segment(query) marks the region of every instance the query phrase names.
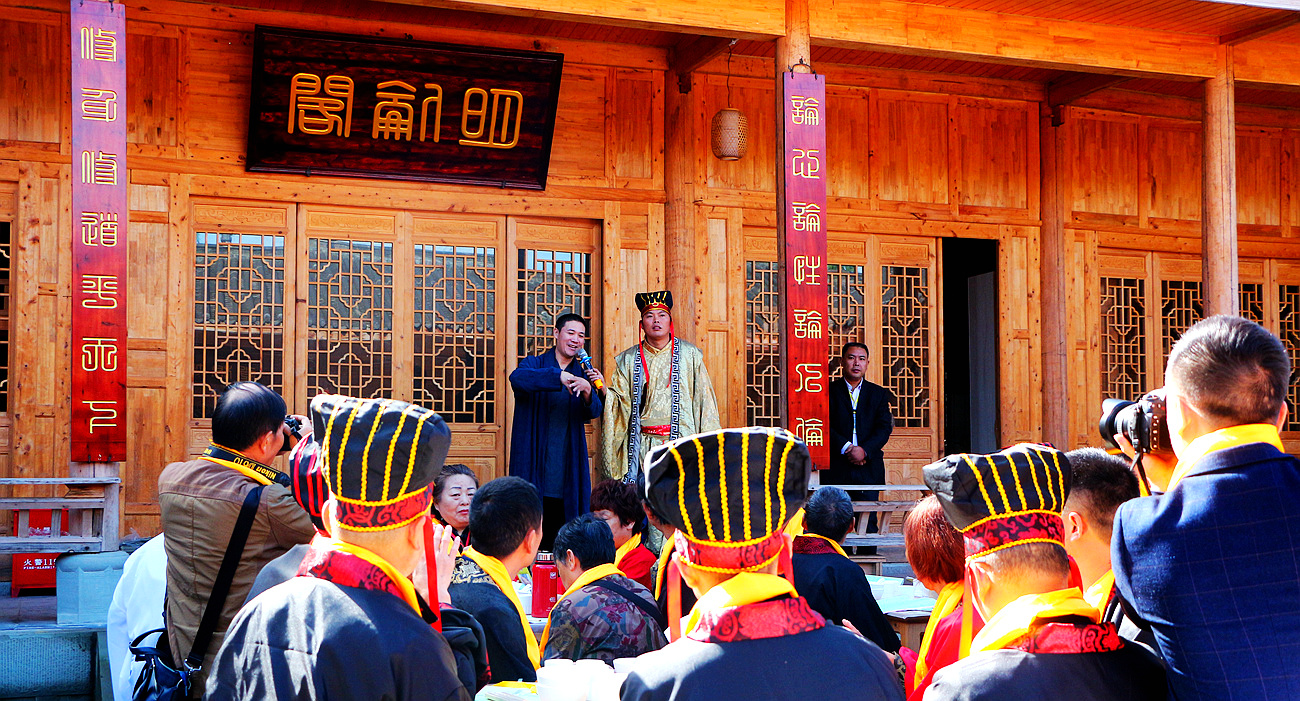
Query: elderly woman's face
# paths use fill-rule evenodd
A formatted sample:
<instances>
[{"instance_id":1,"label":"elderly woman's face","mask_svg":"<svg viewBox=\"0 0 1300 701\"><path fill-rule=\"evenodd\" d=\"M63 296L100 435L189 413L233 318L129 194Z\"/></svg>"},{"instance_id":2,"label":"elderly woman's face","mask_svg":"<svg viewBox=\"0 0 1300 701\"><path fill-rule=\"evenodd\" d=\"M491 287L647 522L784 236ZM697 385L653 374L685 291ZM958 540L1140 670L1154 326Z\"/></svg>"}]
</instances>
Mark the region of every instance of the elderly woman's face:
<instances>
[{"instance_id":1,"label":"elderly woman's face","mask_svg":"<svg viewBox=\"0 0 1300 701\"><path fill-rule=\"evenodd\" d=\"M469 510L472 499L477 489L474 479L465 475L451 475L445 482L443 491L437 502L437 510L451 527L459 531L464 530L469 525Z\"/></svg>"}]
</instances>

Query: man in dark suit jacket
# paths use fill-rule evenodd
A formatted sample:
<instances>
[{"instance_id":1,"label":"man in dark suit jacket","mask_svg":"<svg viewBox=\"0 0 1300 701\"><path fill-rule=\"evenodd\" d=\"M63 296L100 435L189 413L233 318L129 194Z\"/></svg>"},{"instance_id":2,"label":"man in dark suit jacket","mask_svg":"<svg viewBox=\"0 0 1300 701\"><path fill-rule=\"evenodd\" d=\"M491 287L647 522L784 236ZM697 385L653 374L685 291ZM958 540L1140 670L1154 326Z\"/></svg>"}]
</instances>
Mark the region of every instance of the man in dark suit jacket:
<instances>
[{"instance_id":1,"label":"man in dark suit jacket","mask_svg":"<svg viewBox=\"0 0 1300 701\"><path fill-rule=\"evenodd\" d=\"M1239 317L1216 316L1193 325L1174 347L1169 358L1165 389L1170 437L1178 461L1164 495L1128 501L1117 511L1112 540L1112 562L1118 591L1140 621L1150 626L1168 667L1171 695L1180 701L1206 699L1300 699L1300 563L1300 462L1283 452L1278 430L1286 421L1290 361L1284 345L1263 327Z\"/></svg>"},{"instance_id":2,"label":"man in dark suit jacket","mask_svg":"<svg viewBox=\"0 0 1300 701\"><path fill-rule=\"evenodd\" d=\"M893 417L890 408L895 398L889 390L863 379L869 364L869 353L865 345L851 341L842 348L842 377L830 383L829 396L830 466L821 476L823 484L885 484L885 470L882 450L893 430ZM865 499L872 500L878 499L878 491L865 492ZM875 513L868 530L875 530Z\"/></svg>"}]
</instances>

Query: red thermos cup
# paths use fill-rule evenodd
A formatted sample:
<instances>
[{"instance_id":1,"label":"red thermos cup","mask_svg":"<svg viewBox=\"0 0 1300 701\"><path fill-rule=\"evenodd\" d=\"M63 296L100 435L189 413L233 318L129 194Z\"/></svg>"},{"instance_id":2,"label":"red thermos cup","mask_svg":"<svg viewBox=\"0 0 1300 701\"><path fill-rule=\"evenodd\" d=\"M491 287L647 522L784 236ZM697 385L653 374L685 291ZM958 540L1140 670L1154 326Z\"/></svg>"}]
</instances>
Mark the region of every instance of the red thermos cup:
<instances>
[{"instance_id":1,"label":"red thermos cup","mask_svg":"<svg viewBox=\"0 0 1300 701\"><path fill-rule=\"evenodd\" d=\"M531 615L538 618L547 618L558 599L559 591L559 580L552 553L546 552L538 552L532 571L533 586L532 590Z\"/></svg>"}]
</instances>

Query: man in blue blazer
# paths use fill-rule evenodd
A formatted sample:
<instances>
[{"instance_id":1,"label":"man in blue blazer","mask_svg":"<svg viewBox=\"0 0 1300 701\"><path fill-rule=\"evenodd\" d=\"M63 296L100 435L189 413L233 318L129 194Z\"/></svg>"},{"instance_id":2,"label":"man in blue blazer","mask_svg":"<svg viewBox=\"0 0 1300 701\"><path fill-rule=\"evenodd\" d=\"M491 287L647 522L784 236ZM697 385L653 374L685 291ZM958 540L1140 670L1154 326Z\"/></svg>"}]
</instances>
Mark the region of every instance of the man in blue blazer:
<instances>
[{"instance_id":1,"label":"man in blue blazer","mask_svg":"<svg viewBox=\"0 0 1300 701\"><path fill-rule=\"evenodd\" d=\"M1117 512L1112 541L1112 561L1118 590L1138 621L1150 627L1169 668L1170 696L1179 700L1300 699L1300 505L1300 462L1283 452L1278 430L1286 422L1290 359L1281 341L1259 325L1240 317L1216 316L1192 326L1173 348L1168 363L1165 389L1170 437L1178 460L1164 495L1128 501Z\"/></svg>"}]
</instances>

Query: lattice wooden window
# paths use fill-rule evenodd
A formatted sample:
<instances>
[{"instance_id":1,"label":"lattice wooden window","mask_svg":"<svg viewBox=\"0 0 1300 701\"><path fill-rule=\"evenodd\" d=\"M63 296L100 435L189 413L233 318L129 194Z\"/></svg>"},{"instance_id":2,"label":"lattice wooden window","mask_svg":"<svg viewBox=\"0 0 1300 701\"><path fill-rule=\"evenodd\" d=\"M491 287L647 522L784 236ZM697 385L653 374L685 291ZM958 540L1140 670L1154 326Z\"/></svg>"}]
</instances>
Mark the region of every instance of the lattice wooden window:
<instances>
[{"instance_id":1,"label":"lattice wooden window","mask_svg":"<svg viewBox=\"0 0 1300 701\"><path fill-rule=\"evenodd\" d=\"M833 367L838 365L843 344L850 342L866 343L865 312L865 266L828 264L827 269L828 297L828 360Z\"/></svg>"},{"instance_id":2,"label":"lattice wooden window","mask_svg":"<svg viewBox=\"0 0 1300 701\"><path fill-rule=\"evenodd\" d=\"M930 319L928 269L924 267L886 265L881 268L882 315L881 366L885 386L893 392L897 400L894 409L895 426L929 428L931 408L930 363Z\"/></svg>"},{"instance_id":3,"label":"lattice wooden window","mask_svg":"<svg viewBox=\"0 0 1300 701\"><path fill-rule=\"evenodd\" d=\"M746 422L752 426L780 426L779 403L781 375L779 365L779 341L781 318L779 297L778 263L769 261L746 261L746 369L748 381L746 387Z\"/></svg>"},{"instance_id":4,"label":"lattice wooden window","mask_svg":"<svg viewBox=\"0 0 1300 701\"><path fill-rule=\"evenodd\" d=\"M1290 356L1292 368L1288 393L1289 413L1284 431L1300 431L1300 416L1297 410L1300 406L1300 285L1279 285L1279 337L1284 343Z\"/></svg>"},{"instance_id":5,"label":"lattice wooden window","mask_svg":"<svg viewBox=\"0 0 1300 701\"><path fill-rule=\"evenodd\" d=\"M1161 284L1161 301L1163 357L1166 362L1174 344L1188 328L1203 318L1202 290L1200 281L1163 280Z\"/></svg>"},{"instance_id":6,"label":"lattice wooden window","mask_svg":"<svg viewBox=\"0 0 1300 701\"><path fill-rule=\"evenodd\" d=\"M281 236L222 233L196 233L194 313L193 417L209 418L218 398L229 384L240 381L257 381L283 394L285 239Z\"/></svg>"},{"instance_id":7,"label":"lattice wooden window","mask_svg":"<svg viewBox=\"0 0 1300 701\"><path fill-rule=\"evenodd\" d=\"M588 337L593 335L590 326L592 295L591 256L586 253L531 249L520 249L518 279L518 324L517 357L521 358L543 352L554 344L554 320L565 313L576 313L589 321ZM598 353L592 348L591 354L598 358Z\"/></svg>"},{"instance_id":8,"label":"lattice wooden window","mask_svg":"<svg viewBox=\"0 0 1300 701\"><path fill-rule=\"evenodd\" d=\"M393 309L393 243L311 238L308 242L307 373L308 397L323 393L335 393L358 397L392 397Z\"/></svg>"},{"instance_id":9,"label":"lattice wooden window","mask_svg":"<svg viewBox=\"0 0 1300 701\"><path fill-rule=\"evenodd\" d=\"M1147 385L1145 326L1146 322L1145 281L1139 278L1102 277L1100 281L1102 397L1108 398L1135 399L1150 389Z\"/></svg>"},{"instance_id":10,"label":"lattice wooden window","mask_svg":"<svg viewBox=\"0 0 1300 701\"><path fill-rule=\"evenodd\" d=\"M0 412L8 412L10 354L11 288L11 223L7 221L0 221Z\"/></svg>"},{"instance_id":11,"label":"lattice wooden window","mask_svg":"<svg viewBox=\"0 0 1300 701\"><path fill-rule=\"evenodd\" d=\"M1265 321L1263 292L1265 286L1260 283L1241 283L1240 288L1240 307L1242 316L1259 324L1263 325Z\"/></svg>"},{"instance_id":12,"label":"lattice wooden window","mask_svg":"<svg viewBox=\"0 0 1300 701\"><path fill-rule=\"evenodd\" d=\"M445 421L482 424L495 422L496 381L496 248L436 245L416 245L414 249L414 399L416 403L438 412Z\"/></svg>"}]
</instances>

